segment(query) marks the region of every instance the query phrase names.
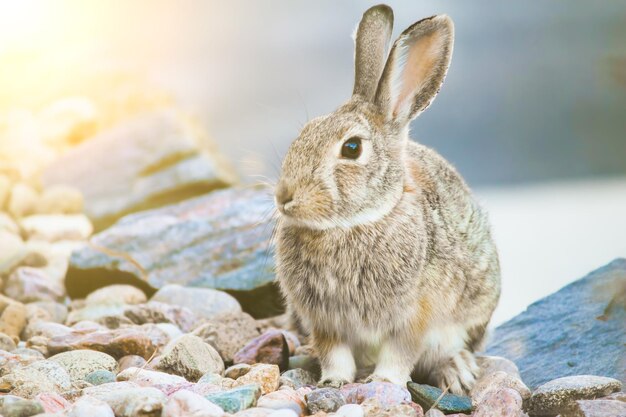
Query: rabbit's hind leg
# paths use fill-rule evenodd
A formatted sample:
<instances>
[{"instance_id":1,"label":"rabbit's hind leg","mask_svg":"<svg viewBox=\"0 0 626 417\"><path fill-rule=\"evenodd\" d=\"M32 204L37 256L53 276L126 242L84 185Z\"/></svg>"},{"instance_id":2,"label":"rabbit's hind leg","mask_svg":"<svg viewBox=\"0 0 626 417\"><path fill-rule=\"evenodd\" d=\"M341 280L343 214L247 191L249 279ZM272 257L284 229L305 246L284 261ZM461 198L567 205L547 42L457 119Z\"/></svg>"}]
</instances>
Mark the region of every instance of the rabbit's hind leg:
<instances>
[{"instance_id":1,"label":"rabbit's hind leg","mask_svg":"<svg viewBox=\"0 0 626 417\"><path fill-rule=\"evenodd\" d=\"M454 394L461 395L467 394L474 385L479 369L473 353L467 349L466 341L468 336L466 330L460 326L451 325L430 330L423 339L423 350L414 371L414 375L419 375L419 380L437 386Z\"/></svg>"}]
</instances>

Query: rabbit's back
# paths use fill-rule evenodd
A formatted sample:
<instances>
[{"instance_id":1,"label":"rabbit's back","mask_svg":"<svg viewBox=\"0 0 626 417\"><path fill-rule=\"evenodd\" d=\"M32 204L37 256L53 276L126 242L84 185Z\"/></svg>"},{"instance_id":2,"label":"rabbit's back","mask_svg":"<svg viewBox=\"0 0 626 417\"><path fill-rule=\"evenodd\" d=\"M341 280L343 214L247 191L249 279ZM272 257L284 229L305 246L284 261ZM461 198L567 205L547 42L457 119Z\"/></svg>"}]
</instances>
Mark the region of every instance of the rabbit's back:
<instances>
[{"instance_id":1,"label":"rabbit's back","mask_svg":"<svg viewBox=\"0 0 626 417\"><path fill-rule=\"evenodd\" d=\"M486 213L475 200L464 180L451 164L435 151L421 144L410 142L407 147L407 169L416 186L423 194L428 204L429 216L425 217L428 223L429 237L432 253L430 261L431 269L440 277L435 285L439 287L446 286L454 295L456 307L452 312L459 320L469 315L485 326L496 306L500 293L500 271L497 250L492 238L488 217ZM440 278L446 276L450 277L447 281Z\"/></svg>"}]
</instances>

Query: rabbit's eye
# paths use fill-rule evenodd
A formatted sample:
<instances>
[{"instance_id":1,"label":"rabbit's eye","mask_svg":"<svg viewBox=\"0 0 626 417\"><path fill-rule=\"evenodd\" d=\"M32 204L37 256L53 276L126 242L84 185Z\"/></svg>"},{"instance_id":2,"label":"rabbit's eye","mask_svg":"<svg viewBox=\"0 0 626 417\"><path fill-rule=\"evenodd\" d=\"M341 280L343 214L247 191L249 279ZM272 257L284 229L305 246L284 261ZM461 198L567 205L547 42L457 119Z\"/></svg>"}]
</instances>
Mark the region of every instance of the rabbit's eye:
<instances>
[{"instance_id":1,"label":"rabbit's eye","mask_svg":"<svg viewBox=\"0 0 626 417\"><path fill-rule=\"evenodd\" d=\"M357 137L352 137L345 142L342 146L341 151L341 156L348 159L357 159L361 155L362 151L361 139Z\"/></svg>"}]
</instances>

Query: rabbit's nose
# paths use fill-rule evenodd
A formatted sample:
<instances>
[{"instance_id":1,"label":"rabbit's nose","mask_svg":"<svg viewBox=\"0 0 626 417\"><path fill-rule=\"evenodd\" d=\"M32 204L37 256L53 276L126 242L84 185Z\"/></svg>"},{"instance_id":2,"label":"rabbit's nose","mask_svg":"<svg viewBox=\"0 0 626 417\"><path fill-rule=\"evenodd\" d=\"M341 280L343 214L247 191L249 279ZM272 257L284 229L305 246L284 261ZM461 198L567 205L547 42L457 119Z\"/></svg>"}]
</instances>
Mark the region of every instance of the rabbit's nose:
<instances>
[{"instance_id":1,"label":"rabbit's nose","mask_svg":"<svg viewBox=\"0 0 626 417\"><path fill-rule=\"evenodd\" d=\"M278 206L284 208L284 206L293 201L293 193L284 183L280 183L277 188L275 195Z\"/></svg>"}]
</instances>

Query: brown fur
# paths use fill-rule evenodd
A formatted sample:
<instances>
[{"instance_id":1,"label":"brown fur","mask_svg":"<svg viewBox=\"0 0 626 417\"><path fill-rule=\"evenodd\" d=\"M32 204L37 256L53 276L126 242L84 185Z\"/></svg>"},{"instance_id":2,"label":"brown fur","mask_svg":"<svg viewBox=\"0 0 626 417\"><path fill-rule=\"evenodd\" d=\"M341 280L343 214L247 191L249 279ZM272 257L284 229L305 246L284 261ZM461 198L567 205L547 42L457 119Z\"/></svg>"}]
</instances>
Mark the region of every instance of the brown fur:
<instances>
[{"instance_id":1,"label":"brown fur","mask_svg":"<svg viewBox=\"0 0 626 417\"><path fill-rule=\"evenodd\" d=\"M375 364L376 368L370 378L405 383L411 372L458 394L471 389L477 369L472 352L483 339L484 331L499 298L500 284L498 259L486 215L473 199L467 186L453 167L433 150L408 140L408 123L429 104L443 81L452 50L453 28L448 17L432 17L414 24L401 35L391 51L380 80L372 81L372 74L355 82L355 91L377 91L373 94L357 94L333 113L310 121L291 146L284 160L276 197L281 216L278 226L276 256L278 280L291 310L300 323L312 333L322 364L322 384L337 386L355 379L355 365ZM393 17L378 6L365 13L357 35L357 64L379 57ZM363 152L357 160L348 160L340 156L341 143L353 136L361 137ZM377 45L377 49L363 58L368 45ZM412 67L426 65L418 70Z\"/></svg>"}]
</instances>

